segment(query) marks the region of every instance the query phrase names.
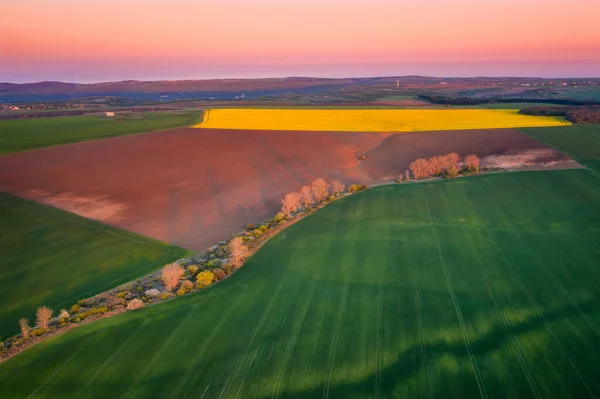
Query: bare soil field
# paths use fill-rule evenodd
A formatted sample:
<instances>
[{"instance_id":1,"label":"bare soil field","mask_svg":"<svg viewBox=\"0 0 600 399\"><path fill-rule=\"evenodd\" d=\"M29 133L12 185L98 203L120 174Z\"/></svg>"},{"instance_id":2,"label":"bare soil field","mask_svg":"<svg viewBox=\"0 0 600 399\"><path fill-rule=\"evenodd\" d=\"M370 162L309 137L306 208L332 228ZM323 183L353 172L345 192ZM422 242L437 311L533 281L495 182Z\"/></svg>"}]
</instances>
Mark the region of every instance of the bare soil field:
<instances>
[{"instance_id":1,"label":"bare soil field","mask_svg":"<svg viewBox=\"0 0 600 399\"><path fill-rule=\"evenodd\" d=\"M204 249L240 230L248 223L257 223L271 216L279 209L281 196L320 176L328 180L339 179L346 183L379 183L393 179L416 158L454 151L464 155L472 152L483 158L508 156L539 149L545 149L524 157L530 166L540 166L539 159L546 163L574 161L516 130L504 129L392 134L381 133L265 131L180 128L165 131L86 142L28 152L0 156L0 190L70 211L87 217L193 250Z\"/></svg>"}]
</instances>

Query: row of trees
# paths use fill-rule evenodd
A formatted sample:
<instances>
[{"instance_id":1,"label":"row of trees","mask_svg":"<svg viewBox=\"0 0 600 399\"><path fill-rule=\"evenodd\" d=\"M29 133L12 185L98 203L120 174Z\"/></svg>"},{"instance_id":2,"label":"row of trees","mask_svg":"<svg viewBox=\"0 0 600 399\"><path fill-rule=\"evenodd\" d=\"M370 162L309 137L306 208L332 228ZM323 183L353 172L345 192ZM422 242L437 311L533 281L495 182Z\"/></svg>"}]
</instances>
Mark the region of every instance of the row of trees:
<instances>
[{"instance_id":1,"label":"row of trees","mask_svg":"<svg viewBox=\"0 0 600 399\"><path fill-rule=\"evenodd\" d=\"M411 180L411 171L413 179L422 179L437 176L457 177L462 169L469 172L478 172L480 167L480 161L478 157L473 154L466 156L462 162L458 153L450 153L448 154L435 156L428 159L420 158L410 163L409 168L404 175L404 179ZM403 181L403 176L399 175L399 181Z\"/></svg>"},{"instance_id":2,"label":"row of trees","mask_svg":"<svg viewBox=\"0 0 600 399\"><path fill-rule=\"evenodd\" d=\"M309 187L309 185L302 186L298 192L292 192L285 195L281 200L282 205L281 210L286 216L290 216L293 213L298 212L301 206L307 209L313 204L321 202L330 196L329 188L331 187L332 190L331 195L337 195L344 192L345 186L340 180L333 180L330 184L321 178L316 178Z\"/></svg>"}]
</instances>

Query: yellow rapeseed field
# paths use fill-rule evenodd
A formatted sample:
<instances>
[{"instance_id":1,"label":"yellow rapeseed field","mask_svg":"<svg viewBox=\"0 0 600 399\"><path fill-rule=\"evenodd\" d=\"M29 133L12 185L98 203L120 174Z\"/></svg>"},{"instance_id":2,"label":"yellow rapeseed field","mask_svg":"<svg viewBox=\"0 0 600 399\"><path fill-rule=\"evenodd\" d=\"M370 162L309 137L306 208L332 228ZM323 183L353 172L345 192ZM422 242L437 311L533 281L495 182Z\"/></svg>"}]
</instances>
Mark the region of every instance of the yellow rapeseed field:
<instances>
[{"instance_id":1,"label":"yellow rapeseed field","mask_svg":"<svg viewBox=\"0 0 600 399\"><path fill-rule=\"evenodd\" d=\"M203 122L193 127L202 128L268 130L348 131L404 132L421 131L529 127L570 125L570 123L560 118L531 116L518 114L518 110L478 109L447 109L439 110L425 109L411 110L401 109L395 110L381 109L249 109L215 109L205 111Z\"/></svg>"}]
</instances>

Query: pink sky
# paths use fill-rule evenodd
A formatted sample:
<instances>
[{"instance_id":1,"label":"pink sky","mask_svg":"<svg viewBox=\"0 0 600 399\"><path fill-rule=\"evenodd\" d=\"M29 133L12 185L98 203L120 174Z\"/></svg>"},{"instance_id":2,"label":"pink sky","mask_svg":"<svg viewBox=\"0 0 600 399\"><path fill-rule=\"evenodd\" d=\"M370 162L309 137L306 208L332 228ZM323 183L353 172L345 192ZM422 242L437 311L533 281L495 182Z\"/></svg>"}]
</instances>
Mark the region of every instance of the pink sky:
<instances>
[{"instance_id":1,"label":"pink sky","mask_svg":"<svg viewBox=\"0 0 600 399\"><path fill-rule=\"evenodd\" d=\"M234 77L300 76L364 76L417 74L443 76L503 75L552 76L600 76L600 0L269 0L103 0L13 0L0 3L0 81L25 81L56 80L86 82L128 79L168 79Z\"/></svg>"}]
</instances>

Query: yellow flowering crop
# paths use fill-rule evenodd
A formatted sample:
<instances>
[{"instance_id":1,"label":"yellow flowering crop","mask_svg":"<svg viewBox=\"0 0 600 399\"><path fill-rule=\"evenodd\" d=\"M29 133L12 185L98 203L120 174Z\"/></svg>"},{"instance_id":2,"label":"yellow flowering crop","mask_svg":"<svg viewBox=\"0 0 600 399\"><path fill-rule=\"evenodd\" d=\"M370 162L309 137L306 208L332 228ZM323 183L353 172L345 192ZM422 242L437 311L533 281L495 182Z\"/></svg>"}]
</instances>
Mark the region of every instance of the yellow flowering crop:
<instances>
[{"instance_id":1,"label":"yellow flowering crop","mask_svg":"<svg viewBox=\"0 0 600 399\"><path fill-rule=\"evenodd\" d=\"M202 122L194 127L203 128L270 130L346 131L408 132L413 131L454 130L551 126L562 126L572 124L560 118L519 115L517 110L489 109L445 109L441 110L423 109L412 110L400 109L394 110L380 109L257 109L215 109L206 111Z\"/></svg>"}]
</instances>

